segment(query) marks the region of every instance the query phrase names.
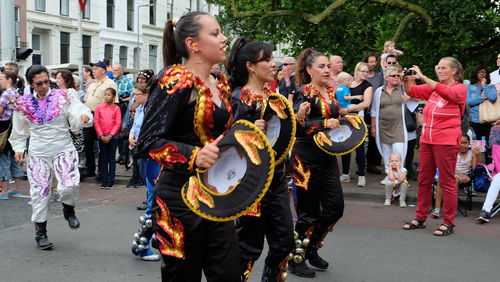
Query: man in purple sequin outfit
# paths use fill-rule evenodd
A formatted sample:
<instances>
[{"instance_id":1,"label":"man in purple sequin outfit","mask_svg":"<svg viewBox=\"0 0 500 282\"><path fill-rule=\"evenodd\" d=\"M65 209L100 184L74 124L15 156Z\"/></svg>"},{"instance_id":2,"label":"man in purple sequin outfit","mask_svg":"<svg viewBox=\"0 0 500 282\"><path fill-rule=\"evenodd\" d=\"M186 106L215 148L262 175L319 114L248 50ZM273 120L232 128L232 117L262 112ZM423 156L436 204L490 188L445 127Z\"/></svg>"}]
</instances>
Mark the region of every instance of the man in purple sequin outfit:
<instances>
[{"instance_id":1,"label":"man in purple sequin outfit","mask_svg":"<svg viewBox=\"0 0 500 282\"><path fill-rule=\"evenodd\" d=\"M80 175L78 169L78 154L73 144L69 131L76 131L84 127L92 126L93 117L89 109L65 90L51 89L48 70L44 67L39 65L34 65L28 70L27 79L34 91L17 99L14 105L13 126L9 140L15 153L15 160L20 163L24 162L27 142L29 138L27 171L32 201L32 213L31 220L35 223L36 233L35 239L40 249L44 250L51 249L53 245L48 239L46 226L50 201L51 186L53 175L58 181L57 189L60 195L65 219L73 230L81 226L75 215L74 207L78 198L78 192Z\"/></svg>"}]
</instances>

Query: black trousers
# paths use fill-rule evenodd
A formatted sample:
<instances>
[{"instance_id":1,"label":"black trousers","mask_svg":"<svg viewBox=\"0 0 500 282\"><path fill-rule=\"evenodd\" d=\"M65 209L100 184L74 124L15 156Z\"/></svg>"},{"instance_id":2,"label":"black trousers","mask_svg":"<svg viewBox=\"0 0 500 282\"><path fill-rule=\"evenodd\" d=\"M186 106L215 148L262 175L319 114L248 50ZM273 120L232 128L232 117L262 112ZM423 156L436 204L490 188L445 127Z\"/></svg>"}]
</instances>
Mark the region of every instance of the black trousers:
<instances>
[{"instance_id":1,"label":"black trousers","mask_svg":"<svg viewBox=\"0 0 500 282\"><path fill-rule=\"evenodd\" d=\"M355 149L356 155L356 163L358 167L359 176L365 176L366 168L366 159L365 148L364 144L362 144L357 148ZM341 156L342 164L342 173L345 174L349 174L350 168L351 153L349 153Z\"/></svg>"},{"instance_id":2,"label":"black trousers","mask_svg":"<svg viewBox=\"0 0 500 282\"><path fill-rule=\"evenodd\" d=\"M92 126L93 127L83 128L84 141L85 151L86 163L87 173L90 175L95 175L95 171L96 165L94 149L94 143L97 138L97 134L94 127Z\"/></svg>"},{"instance_id":3,"label":"black trousers","mask_svg":"<svg viewBox=\"0 0 500 282\"><path fill-rule=\"evenodd\" d=\"M368 137L368 146L366 154L367 164L369 166L377 166L381 165L382 158L380 154L376 145L376 141L374 137L373 136L369 134Z\"/></svg>"},{"instance_id":4,"label":"black trousers","mask_svg":"<svg viewBox=\"0 0 500 282\"><path fill-rule=\"evenodd\" d=\"M310 246L313 246L324 238L331 227L343 216L344 206L343 190L339 178L339 172L336 160L329 165L315 165L304 163L310 169L311 173L310 179L307 190L300 187L297 188L297 211L298 219L295 229L301 237L312 227L314 228L312 233Z\"/></svg>"},{"instance_id":5,"label":"black trousers","mask_svg":"<svg viewBox=\"0 0 500 282\"><path fill-rule=\"evenodd\" d=\"M184 259L162 254L162 263L161 267L162 281L195 282L201 281L203 271L208 282L241 282L239 267L239 250L234 223L232 221L226 222L217 222L206 220L195 214L185 205L181 197L181 188L188 180L190 174L167 170L162 173L154 191L153 213L154 217L153 230L157 238L161 236L171 243L174 239L158 223L159 216L165 216L159 207L158 198L166 204L170 217L167 222L171 223L175 220L179 220L183 229L182 238L177 238L177 243L185 255ZM160 250L164 247L160 240Z\"/></svg>"},{"instance_id":6,"label":"black trousers","mask_svg":"<svg viewBox=\"0 0 500 282\"><path fill-rule=\"evenodd\" d=\"M281 262L287 257L293 248L293 226L290 205L290 198L288 193L288 189L284 173L284 167L283 163L275 167L275 173L272 182L268 191L261 201L261 217L249 216L242 216L237 221L238 238L241 252L241 268L242 274L246 269L247 261L257 261L261 254L264 246L264 237L266 237L269 247L269 251L265 261L266 265L272 269L278 269Z\"/></svg>"}]
</instances>

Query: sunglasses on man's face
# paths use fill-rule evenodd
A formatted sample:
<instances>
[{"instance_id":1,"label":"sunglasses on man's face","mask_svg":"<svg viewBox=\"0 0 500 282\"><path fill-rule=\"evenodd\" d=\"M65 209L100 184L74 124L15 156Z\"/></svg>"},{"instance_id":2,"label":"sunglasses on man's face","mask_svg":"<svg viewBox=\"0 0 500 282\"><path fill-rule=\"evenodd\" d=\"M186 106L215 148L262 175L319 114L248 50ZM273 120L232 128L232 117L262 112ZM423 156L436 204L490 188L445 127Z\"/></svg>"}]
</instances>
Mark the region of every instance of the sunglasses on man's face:
<instances>
[{"instance_id":1,"label":"sunglasses on man's face","mask_svg":"<svg viewBox=\"0 0 500 282\"><path fill-rule=\"evenodd\" d=\"M283 63L282 65L284 66L293 65L295 64L293 63Z\"/></svg>"},{"instance_id":2,"label":"sunglasses on man's face","mask_svg":"<svg viewBox=\"0 0 500 282\"><path fill-rule=\"evenodd\" d=\"M388 65L396 65L399 63L395 62L387 62Z\"/></svg>"},{"instance_id":3,"label":"sunglasses on man's face","mask_svg":"<svg viewBox=\"0 0 500 282\"><path fill-rule=\"evenodd\" d=\"M43 85L51 83L50 82L50 80L43 80L45 81L33 82L33 84L39 87Z\"/></svg>"},{"instance_id":4,"label":"sunglasses on man's face","mask_svg":"<svg viewBox=\"0 0 500 282\"><path fill-rule=\"evenodd\" d=\"M389 77L396 78L401 78L401 75L396 74L394 75L389 75Z\"/></svg>"}]
</instances>

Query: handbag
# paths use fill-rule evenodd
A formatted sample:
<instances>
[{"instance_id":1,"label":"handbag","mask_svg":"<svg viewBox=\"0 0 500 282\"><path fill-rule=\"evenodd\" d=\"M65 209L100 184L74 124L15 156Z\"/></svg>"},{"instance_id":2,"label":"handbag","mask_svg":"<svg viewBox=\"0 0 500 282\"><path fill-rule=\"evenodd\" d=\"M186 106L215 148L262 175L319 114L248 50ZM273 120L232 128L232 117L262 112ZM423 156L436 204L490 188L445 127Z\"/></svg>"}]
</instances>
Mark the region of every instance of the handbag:
<instances>
[{"instance_id":1,"label":"handbag","mask_svg":"<svg viewBox=\"0 0 500 282\"><path fill-rule=\"evenodd\" d=\"M10 131L11 125L11 123L9 126L4 132L0 133L0 153L3 153L7 144Z\"/></svg>"},{"instance_id":2,"label":"handbag","mask_svg":"<svg viewBox=\"0 0 500 282\"><path fill-rule=\"evenodd\" d=\"M493 104L491 101L487 100L483 101L479 106L479 113L480 123L492 123L498 120L500 120L500 98L498 94L497 95L497 99Z\"/></svg>"},{"instance_id":3,"label":"handbag","mask_svg":"<svg viewBox=\"0 0 500 282\"><path fill-rule=\"evenodd\" d=\"M416 130L417 128L416 115L410 111L406 105L404 107L404 115L406 128L407 132L411 132Z\"/></svg>"}]
</instances>

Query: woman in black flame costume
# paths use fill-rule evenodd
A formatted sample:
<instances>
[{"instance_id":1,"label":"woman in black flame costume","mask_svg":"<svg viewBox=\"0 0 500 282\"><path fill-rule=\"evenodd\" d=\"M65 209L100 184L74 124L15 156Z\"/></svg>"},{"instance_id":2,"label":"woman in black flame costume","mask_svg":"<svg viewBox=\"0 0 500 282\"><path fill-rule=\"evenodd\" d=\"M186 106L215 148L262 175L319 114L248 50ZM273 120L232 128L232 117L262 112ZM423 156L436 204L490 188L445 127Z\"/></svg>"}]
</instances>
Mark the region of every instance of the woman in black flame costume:
<instances>
[{"instance_id":1,"label":"woman in black flame costume","mask_svg":"<svg viewBox=\"0 0 500 282\"><path fill-rule=\"evenodd\" d=\"M163 50L165 68L160 72L152 86L144 120L138 143L138 147L142 157L148 155L162 164L163 168L154 192L155 196L153 207L154 222L153 227L162 257L162 281L200 281L202 269L207 281L240 281L239 268L239 251L234 224L230 222L215 222L204 219L192 212L184 203L181 196L181 188L195 172L196 167L209 168L216 162L220 150L215 146L232 123L232 114L230 98L230 88L223 74L215 77L210 74L211 66L225 60L227 38L222 34L219 24L211 15L201 12L190 12L180 18L176 24L171 19L167 22L164 33ZM180 65L182 58L186 59L185 65Z\"/></svg>"},{"instance_id":2,"label":"woman in black flame costume","mask_svg":"<svg viewBox=\"0 0 500 282\"><path fill-rule=\"evenodd\" d=\"M248 280L254 264L261 254L264 246L264 237L266 237L269 245L269 251L265 261L265 265L261 281L283 281L286 277L286 273L289 254L293 247L293 228L288 189L284 173L283 161L275 166L273 179L269 189L257 208L250 214L240 217L237 221L238 238L241 251L240 268L243 282ZM226 67L231 78L230 82L233 90L233 107L235 120L243 119L254 123L257 127L265 132L266 128L266 122L262 116L262 112L266 106L267 100L272 91L265 84L273 80L275 75L276 67L273 55L273 46L268 43L256 41L251 42L244 38L239 38L233 43Z\"/></svg>"},{"instance_id":3,"label":"woman in black flame costume","mask_svg":"<svg viewBox=\"0 0 500 282\"><path fill-rule=\"evenodd\" d=\"M305 264L306 258L312 266L322 269L327 269L329 264L318 255L318 250L323 244L323 240L326 235L343 215L344 203L336 157L327 154L317 147L313 139L313 135L320 130L339 127L339 106L335 98L335 91L327 84L330 74L328 57L317 51L309 48L302 51L298 59L296 71L296 82L298 90L294 103L299 123L297 131L297 140L292 153L294 160L293 174L294 184L297 188L297 210L298 220L295 227L295 249L290 268L298 276L310 278L315 277L315 272ZM297 108L307 106L306 115Z\"/></svg>"}]
</instances>

